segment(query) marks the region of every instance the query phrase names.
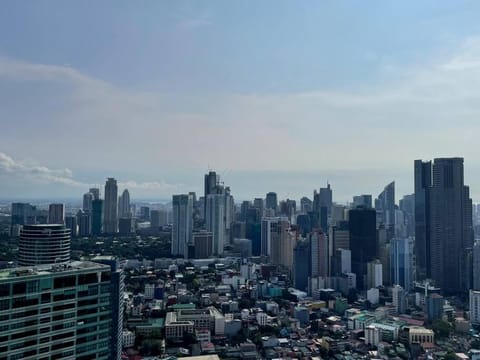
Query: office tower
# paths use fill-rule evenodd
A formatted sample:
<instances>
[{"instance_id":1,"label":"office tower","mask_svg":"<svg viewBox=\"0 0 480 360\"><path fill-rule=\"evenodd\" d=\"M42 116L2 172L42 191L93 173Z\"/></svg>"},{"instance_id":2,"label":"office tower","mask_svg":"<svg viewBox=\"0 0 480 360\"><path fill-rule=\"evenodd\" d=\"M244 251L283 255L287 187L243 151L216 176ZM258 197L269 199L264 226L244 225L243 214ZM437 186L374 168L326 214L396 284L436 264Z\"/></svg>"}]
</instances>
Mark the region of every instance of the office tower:
<instances>
[{"instance_id":1,"label":"office tower","mask_svg":"<svg viewBox=\"0 0 480 360\"><path fill-rule=\"evenodd\" d=\"M480 325L480 291L476 290L470 290L469 295L469 303L470 317L470 321L471 325Z\"/></svg>"},{"instance_id":2,"label":"office tower","mask_svg":"<svg viewBox=\"0 0 480 360\"><path fill-rule=\"evenodd\" d=\"M315 229L309 234L309 238L311 249L311 277L327 277L329 274L329 262L330 258L329 253L328 239L326 235L321 230Z\"/></svg>"},{"instance_id":3,"label":"office tower","mask_svg":"<svg viewBox=\"0 0 480 360\"><path fill-rule=\"evenodd\" d=\"M431 269L432 279L447 293L465 292L470 286L469 277L470 270L466 262L468 249L473 248L472 213L472 202L469 196L469 188L464 183L463 158L442 158L433 160L433 182L430 199L431 223L430 241L431 259Z\"/></svg>"},{"instance_id":4,"label":"office tower","mask_svg":"<svg viewBox=\"0 0 480 360\"><path fill-rule=\"evenodd\" d=\"M277 237L279 237L282 231L282 229L286 232L288 228L286 225L288 222L287 218L283 217L264 217L261 222L261 256L272 256L272 249L273 243L278 243Z\"/></svg>"},{"instance_id":5,"label":"office tower","mask_svg":"<svg viewBox=\"0 0 480 360\"><path fill-rule=\"evenodd\" d=\"M259 221L263 218L265 210L265 200L262 198L255 198L253 202L253 207L259 210Z\"/></svg>"},{"instance_id":6,"label":"office tower","mask_svg":"<svg viewBox=\"0 0 480 360\"><path fill-rule=\"evenodd\" d=\"M413 238L393 238L390 244L390 253L391 258L390 262L391 272L391 281L393 284L397 284L403 287L408 293L413 285L413 245L414 241Z\"/></svg>"},{"instance_id":7,"label":"office tower","mask_svg":"<svg viewBox=\"0 0 480 360\"><path fill-rule=\"evenodd\" d=\"M103 228L104 220L103 222L104 212L104 200L100 199L96 199L92 201L91 229L92 236L93 235L99 235L103 232Z\"/></svg>"},{"instance_id":8,"label":"office tower","mask_svg":"<svg viewBox=\"0 0 480 360\"><path fill-rule=\"evenodd\" d=\"M472 285L472 289L476 291L480 291L480 240L476 240L473 247L473 274Z\"/></svg>"},{"instance_id":9,"label":"office tower","mask_svg":"<svg viewBox=\"0 0 480 360\"><path fill-rule=\"evenodd\" d=\"M20 231L19 244L18 261L19 265L24 266L42 264L65 263L70 260L70 230L63 225L55 224L43 224L41 225L24 225Z\"/></svg>"},{"instance_id":10,"label":"office tower","mask_svg":"<svg viewBox=\"0 0 480 360\"><path fill-rule=\"evenodd\" d=\"M212 256L213 252L213 244L214 238L213 233L208 231L202 230L203 231L194 232L192 237L193 239L193 253L191 257L198 259L204 259Z\"/></svg>"},{"instance_id":11,"label":"office tower","mask_svg":"<svg viewBox=\"0 0 480 360\"><path fill-rule=\"evenodd\" d=\"M97 256L91 261L109 266L111 273L111 277L110 281L111 287L110 293L112 308L111 337L111 343L112 355L111 359L116 360L121 360L122 356L122 341L123 323L124 301L124 292L125 288L124 281L125 276L120 266L119 260L112 256Z\"/></svg>"},{"instance_id":12,"label":"office tower","mask_svg":"<svg viewBox=\"0 0 480 360\"><path fill-rule=\"evenodd\" d=\"M334 264L334 268L332 272L332 275L337 276L347 273L351 273L351 251L347 249L338 248L340 249L336 249L335 254L334 260L335 260Z\"/></svg>"},{"instance_id":13,"label":"office tower","mask_svg":"<svg viewBox=\"0 0 480 360\"><path fill-rule=\"evenodd\" d=\"M118 228L118 192L117 181L113 178L108 178L105 184L104 215L104 223L103 232L108 234L112 234L117 232Z\"/></svg>"},{"instance_id":14,"label":"office tower","mask_svg":"<svg viewBox=\"0 0 480 360\"><path fill-rule=\"evenodd\" d=\"M376 221L376 211L373 209L358 207L358 208L349 210L349 234L352 263L352 272L356 274L357 285L359 289L363 289L366 285L367 263L373 260L377 257Z\"/></svg>"},{"instance_id":15,"label":"office tower","mask_svg":"<svg viewBox=\"0 0 480 360\"><path fill-rule=\"evenodd\" d=\"M377 224L383 224L387 227L393 227L395 224L395 182L390 182L384 189L378 196L378 197L375 201L375 208L377 212L378 218Z\"/></svg>"},{"instance_id":16,"label":"office tower","mask_svg":"<svg viewBox=\"0 0 480 360\"><path fill-rule=\"evenodd\" d=\"M64 224L65 222L65 213L64 204L50 204L49 207L48 223L51 224Z\"/></svg>"},{"instance_id":17,"label":"office tower","mask_svg":"<svg viewBox=\"0 0 480 360\"><path fill-rule=\"evenodd\" d=\"M329 237L332 249L332 255L338 249L343 249L350 250L350 240L349 221L339 221L336 226L329 227Z\"/></svg>"},{"instance_id":18,"label":"office tower","mask_svg":"<svg viewBox=\"0 0 480 360\"><path fill-rule=\"evenodd\" d=\"M332 204L330 220L330 226L336 226L339 222L347 220L345 218L345 212L347 208L345 206L336 204Z\"/></svg>"},{"instance_id":19,"label":"office tower","mask_svg":"<svg viewBox=\"0 0 480 360\"><path fill-rule=\"evenodd\" d=\"M150 219L150 208L146 206L141 206L140 209L140 219L143 221L149 221ZM193 208L193 198L192 200L192 210Z\"/></svg>"},{"instance_id":20,"label":"office tower","mask_svg":"<svg viewBox=\"0 0 480 360\"><path fill-rule=\"evenodd\" d=\"M308 287L308 279L311 274L311 259L310 244L308 240L301 240L296 243L294 250L294 256L293 277L294 287L302 291L306 291Z\"/></svg>"},{"instance_id":21,"label":"office tower","mask_svg":"<svg viewBox=\"0 0 480 360\"><path fill-rule=\"evenodd\" d=\"M92 210L92 202L95 198L93 194L89 192L83 195L83 205L82 207L83 211L87 212L91 212Z\"/></svg>"},{"instance_id":22,"label":"office tower","mask_svg":"<svg viewBox=\"0 0 480 360\"><path fill-rule=\"evenodd\" d=\"M193 200L191 195L185 194L180 195L173 195L172 200L172 204L173 214L171 254L174 255L180 255L186 257L188 256L188 244L192 242L193 220Z\"/></svg>"},{"instance_id":23,"label":"office tower","mask_svg":"<svg viewBox=\"0 0 480 360\"><path fill-rule=\"evenodd\" d=\"M280 214L287 217L291 224L295 224L296 218L295 216L296 212L296 200L287 199L285 200L280 202Z\"/></svg>"},{"instance_id":24,"label":"office tower","mask_svg":"<svg viewBox=\"0 0 480 360\"><path fill-rule=\"evenodd\" d=\"M416 270L416 276L417 280L422 280L427 278L431 278L430 263L431 258L430 247L430 193L432 185L432 161L424 162L420 160L415 160L414 165L414 180L415 196L414 194L415 206L414 216L415 218L415 253L417 269Z\"/></svg>"},{"instance_id":25,"label":"office tower","mask_svg":"<svg viewBox=\"0 0 480 360\"><path fill-rule=\"evenodd\" d=\"M367 263L367 282L366 287L367 289L376 288L382 286L383 286L383 270L382 263L377 259Z\"/></svg>"},{"instance_id":26,"label":"office tower","mask_svg":"<svg viewBox=\"0 0 480 360\"><path fill-rule=\"evenodd\" d=\"M78 217L71 215L65 217L65 224L66 228L70 230L70 233L72 238L77 237L78 233L77 218Z\"/></svg>"},{"instance_id":27,"label":"office tower","mask_svg":"<svg viewBox=\"0 0 480 360\"><path fill-rule=\"evenodd\" d=\"M469 256L468 252L473 246L472 218L471 213L472 206L468 187L464 185L463 168L463 158L435 158L432 166L430 162L424 163L419 160L415 161L415 197L416 245L417 263L419 267L417 274L419 279L426 277L432 278L439 287L446 293L452 294L466 291L470 286L470 265L467 260Z\"/></svg>"},{"instance_id":28,"label":"office tower","mask_svg":"<svg viewBox=\"0 0 480 360\"><path fill-rule=\"evenodd\" d=\"M118 230L119 234L124 235L128 235L133 233L134 231L134 225L133 218L131 217L127 217L125 218L120 218L119 221L119 228Z\"/></svg>"},{"instance_id":29,"label":"office tower","mask_svg":"<svg viewBox=\"0 0 480 360\"><path fill-rule=\"evenodd\" d=\"M160 224L161 214L160 210L151 210L150 213L150 224L151 228L157 229L161 226Z\"/></svg>"},{"instance_id":30,"label":"office tower","mask_svg":"<svg viewBox=\"0 0 480 360\"><path fill-rule=\"evenodd\" d=\"M7 359L33 359L37 360L58 359L70 359L83 360L98 359L107 360L112 359L111 341L112 305L111 300L110 267L90 262L72 262L67 264L57 264L39 265L35 267L20 267L1 272L0 280L0 357Z\"/></svg>"},{"instance_id":31,"label":"office tower","mask_svg":"<svg viewBox=\"0 0 480 360\"><path fill-rule=\"evenodd\" d=\"M402 286L398 285L394 285L392 289L392 304L395 308L397 314L403 314L405 311L405 299L405 292Z\"/></svg>"},{"instance_id":32,"label":"office tower","mask_svg":"<svg viewBox=\"0 0 480 360\"><path fill-rule=\"evenodd\" d=\"M78 234L81 237L87 237L91 235L92 227L91 221L92 217L91 213L89 212L84 212L80 210L77 212Z\"/></svg>"},{"instance_id":33,"label":"office tower","mask_svg":"<svg viewBox=\"0 0 480 360\"><path fill-rule=\"evenodd\" d=\"M331 185L327 183L327 187L325 188L320 188L319 197L320 208L321 207L326 207L327 209L328 216L330 215L333 201L332 198L332 190L330 186Z\"/></svg>"},{"instance_id":34,"label":"office tower","mask_svg":"<svg viewBox=\"0 0 480 360\"><path fill-rule=\"evenodd\" d=\"M127 218L132 217L130 206L130 196L129 192L126 188L122 193L119 198L118 205L118 214L119 218Z\"/></svg>"},{"instance_id":35,"label":"office tower","mask_svg":"<svg viewBox=\"0 0 480 360\"><path fill-rule=\"evenodd\" d=\"M310 217L308 214L299 214L298 216L297 214L296 222L297 228L302 237L306 237L307 235L312 229Z\"/></svg>"},{"instance_id":36,"label":"office tower","mask_svg":"<svg viewBox=\"0 0 480 360\"><path fill-rule=\"evenodd\" d=\"M275 231L271 235L271 249L270 262L273 264L280 265L290 270L292 269L293 265L293 253L295 245L297 240L295 231L291 231L290 226L290 222L286 218L278 221ZM274 230L272 226L270 230Z\"/></svg>"},{"instance_id":37,"label":"office tower","mask_svg":"<svg viewBox=\"0 0 480 360\"><path fill-rule=\"evenodd\" d=\"M240 208L239 221L243 221L244 223L246 220L247 214L248 208L249 210L252 206L252 203L249 201L243 201L241 204Z\"/></svg>"},{"instance_id":38,"label":"office tower","mask_svg":"<svg viewBox=\"0 0 480 360\"><path fill-rule=\"evenodd\" d=\"M276 215L278 208L277 194L274 192L270 192L266 194L265 204L265 208L268 209L273 209Z\"/></svg>"},{"instance_id":39,"label":"office tower","mask_svg":"<svg viewBox=\"0 0 480 360\"><path fill-rule=\"evenodd\" d=\"M354 208L359 206L363 207L372 208L372 195L362 194L363 195L354 196L353 199L352 207Z\"/></svg>"},{"instance_id":40,"label":"office tower","mask_svg":"<svg viewBox=\"0 0 480 360\"><path fill-rule=\"evenodd\" d=\"M211 194L206 197L206 229L213 233L213 251L214 255L222 255L225 243L225 194Z\"/></svg>"},{"instance_id":41,"label":"office tower","mask_svg":"<svg viewBox=\"0 0 480 360\"><path fill-rule=\"evenodd\" d=\"M415 197L414 193L409 195L405 195L399 202L399 209L403 212L406 229L406 237L413 237L415 234Z\"/></svg>"},{"instance_id":42,"label":"office tower","mask_svg":"<svg viewBox=\"0 0 480 360\"><path fill-rule=\"evenodd\" d=\"M204 206L204 212L206 215L206 206L207 206L206 202L207 196L212 194L216 194L218 193L218 189L217 188L220 182L220 176L215 173L217 172L213 171L209 171L209 173L204 175L204 197L205 201Z\"/></svg>"},{"instance_id":43,"label":"office tower","mask_svg":"<svg viewBox=\"0 0 480 360\"><path fill-rule=\"evenodd\" d=\"M224 192L224 200L225 204L224 205L225 229L225 233L224 237L225 241L225 244L229 244L231 240L231 228L234 221L235 206L233 197L231 194L230 189L229 187L225 187Z\"/></svg>"},{"instance_id":44,"label":"office tower","mask_svg":"<svg viewBox=\"0 0 480 360\"><path fill-rule=\"evenodd\" d=\"M302 214L307 214L308 212L312 211L313 207L313 202L307 197L302 197L300 200L300 210Z\"/></svg>"},{"instance_id":45,"label":"office tower","mask_svg":"<svg viewBox=\"0 0 480 360\"><path fill-rule=\"evenodd\" d=\"M314 195L312 217L312 228L321 228L324 232L328 231L328 219L331 211L332 203L332 191L328 183L327 188L320 188L320 192L314 191Z\"/></svg>"},{"instance_id":46,"label":"office tower","mask_svg":"<svg viewBox=\"0 0 480 360\"><path fill-rule=\"evenodd\" d=\"M11 208L11 225L10 232L11 236L18 236L21 227L26 224L36 224L36 207L28 203L12 203Z\"/></svg>"},{"instance_id":47,"label":"office tower","mask_svg":"<svg viewBox=\"0 0 480 360\"><path fill-rule=\"evenodd\" d=\"M98 188L90 188L89 191L93 196L93 200L97 200L100 199L100 189Z\"/></svg>"}]
</instances>

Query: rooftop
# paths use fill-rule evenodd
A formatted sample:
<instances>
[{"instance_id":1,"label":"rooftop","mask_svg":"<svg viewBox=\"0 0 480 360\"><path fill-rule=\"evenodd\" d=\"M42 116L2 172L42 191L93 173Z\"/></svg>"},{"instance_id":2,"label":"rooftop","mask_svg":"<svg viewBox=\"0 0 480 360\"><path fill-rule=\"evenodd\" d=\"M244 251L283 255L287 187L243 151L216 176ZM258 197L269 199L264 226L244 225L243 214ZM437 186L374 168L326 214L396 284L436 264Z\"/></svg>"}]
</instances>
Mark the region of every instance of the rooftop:
<instances>
[{"instance_id":1,"label":"rooftop","mask_svg":"<svg viewBox=\"0 0 480 360\"><path fill-rule=\"evenodd\" d=\"M0 280L4 279L8 279L31 276L39 276L57 273L64 273L81 270L95 269L99 269L110 270L110 267L102 264L86 261L72 261L65 264L49 264L30 266L19 267L10 269L5 269L0 271Z\"/></svg>"}]
</instances>

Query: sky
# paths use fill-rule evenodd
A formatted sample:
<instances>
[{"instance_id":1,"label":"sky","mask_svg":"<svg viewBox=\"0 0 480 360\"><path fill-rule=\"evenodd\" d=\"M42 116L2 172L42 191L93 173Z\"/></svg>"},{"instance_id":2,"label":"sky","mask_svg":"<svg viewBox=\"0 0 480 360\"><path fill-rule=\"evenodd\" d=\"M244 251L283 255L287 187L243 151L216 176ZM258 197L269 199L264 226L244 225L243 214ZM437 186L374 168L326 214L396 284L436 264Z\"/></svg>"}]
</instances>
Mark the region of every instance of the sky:
<instances>
[{"instance_id":1,"label":"sky","mask_svg":"<svg viewBox=\"0 0 480 360\"><path fill-rule=\"evenodd\" d=\"M5 0L0 3L0 198L79 198L91 185L103 185L107 177L116 177L121 190L128 187L132 198L170 199L172 194L203 190L203 175L209 170L216 170L237 200L253 199L273 190L282 198L312 197L313 190L331 184L335 202L344 203L361 193L377 196L390 181L396 181L397 198L413 192L413 160L455 156L465 157L465 178L475 202L480 201L480 157L477 152L480 124L480 2L476 1L247 1L44 1Z\"/></svg>"}]
</instances>

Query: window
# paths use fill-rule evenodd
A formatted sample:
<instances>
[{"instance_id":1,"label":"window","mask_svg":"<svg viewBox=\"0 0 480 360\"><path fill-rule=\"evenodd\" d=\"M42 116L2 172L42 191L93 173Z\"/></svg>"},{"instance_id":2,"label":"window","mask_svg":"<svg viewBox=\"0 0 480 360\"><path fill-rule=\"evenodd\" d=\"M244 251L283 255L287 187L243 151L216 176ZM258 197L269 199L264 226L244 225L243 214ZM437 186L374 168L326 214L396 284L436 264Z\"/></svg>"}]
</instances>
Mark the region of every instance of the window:
<instances>
[{"instance_id":1,"label":"window","mask_svg":"<svg viewBox=\"0 0 480 360\"><path fill-rule=\"evenodd\" d=\"M24 282L20 282L18 283L14 283L13 286L13 295L22 295L26 293L26 283Z\"/></svg>"},{"instance_id":2,"label":"window","mask_svg":"<svg viewBox=\"0 0 480 360\"><path fill-rule=\"evenodd\" d=\"M0 287L0 297L6 296L10 296L10 284L1 284Z\"/></svg>"},{"instance_id":3,"label":"window","mask_svg":"<svg viewBox=\"0 0 480 360\"><path fill-rule=\"evenodd\" d=\"M71 276L59 277L54 279L54 288L56 289L70 287L75 287L76 285L76 280L75 276Z\"/></svg>"}]
</instances>

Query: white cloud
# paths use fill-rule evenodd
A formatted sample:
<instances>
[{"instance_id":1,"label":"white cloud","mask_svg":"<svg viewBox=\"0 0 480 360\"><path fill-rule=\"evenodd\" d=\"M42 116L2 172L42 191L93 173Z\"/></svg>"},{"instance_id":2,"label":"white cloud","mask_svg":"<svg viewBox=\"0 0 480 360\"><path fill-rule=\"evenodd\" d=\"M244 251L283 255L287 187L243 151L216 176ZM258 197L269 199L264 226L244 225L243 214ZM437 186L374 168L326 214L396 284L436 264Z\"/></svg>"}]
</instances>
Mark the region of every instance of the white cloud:
<instances>
[{"instance_id":1,"label":"white cloud","mask_svg":"<svg viewBox=\"0 0 480 360\"><path fill-rule=\"evenodd\" d=\"M15 161L13 158L2 152L0 152L0 171L14 176L15 177L27 177L31 180L36 181L52 183L59 183L74 186L84 186L86 185L73 179L71 170L67 168L63 169L51 169L44 166L32 165L22 162Z\"/></svg>"}]
</instances>

